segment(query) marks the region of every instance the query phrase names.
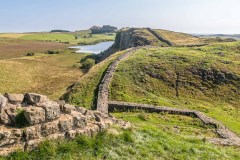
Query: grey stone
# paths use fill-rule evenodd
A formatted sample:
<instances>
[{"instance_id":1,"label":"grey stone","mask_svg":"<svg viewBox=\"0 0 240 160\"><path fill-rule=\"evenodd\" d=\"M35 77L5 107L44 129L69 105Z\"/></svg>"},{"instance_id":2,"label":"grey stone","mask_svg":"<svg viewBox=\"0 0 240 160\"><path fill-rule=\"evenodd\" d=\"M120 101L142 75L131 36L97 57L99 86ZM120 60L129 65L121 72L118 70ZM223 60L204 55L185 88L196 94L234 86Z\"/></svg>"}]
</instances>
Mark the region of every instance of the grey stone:
<instances>
[{"instance_id":1,"label":"grey stone","mask_svg":"<svg viewBox=\"0 0 240 160\"><path fill-rule=\"evenodd\" d=\"M41 128L41 132L42 136L44 136L45 137L50 135L53 134L57 133L59 131L58 124L58 120L55 121L46 123L43 124Z\"/></svg>"},{"instance_id":2,"label":"grey stone","mask_svg":"<svg viewBox=\"0 0 240 160\"><path fill-rule=\"evenodd\" d=\"M72 111L73 123L74 121L74 126L78 128L84 128L87 124L87 120L86 116L85 116L82 114L78 112L74 111L73 113Z\"/></svg>"},{"instance_id":3,"label":"grey stone","mask_svg":"<svg viewBox=\"0 0 240 160\"><path fill-rule=\"evenodd\" d=\"M36 125L29 127L25 128L24 132L24 136L25 140L27 140L40 139L41 137L41 125Z\"/></svg>"},{"instance_id":4,"label":"grey stone","mask_svg":"<svg viewBox=\"0 0 240 160\"><path fill-rule=\"evenodd\" d=\"M71 105L67 104L66 104L62 106L61 105L61 110L62 112L67 114L71 114L72 111L76 111L75 107Z\"/></svg>"},{"instance_id":5,"label":"grey stone","mask_svg":"<svg viewBox=\"0 0 240 160\"><path fill-rule=\"evenodd\" d=\"M45 110L43 108L37 107L28 107L24 109L24 115L29 124L32 124L30 125L41 123L45 121Z\"/></svg>"},{"instance_id":6,"label":"grey stone","mask_svg":"<svg viewBox=\"0 0 240 160\"><path fill-rule=\"evenodd\" d=\"M0 95L0 109L5 108L6 105L8 100L7 99L7 98L2 95Z\"/></svg>"},{"instance_id":7,"label":"grey stone","mask_svg":"<svg viewBox=\"0 0 240 160\"><path fill-rule=\"evenodd\" d=\"M5 96L11 104L21 104L22 103L24 99L24 95L22 94L11 94L7 93L3 96Z\"/></svg>"},{"instance_id":8,"label":"grey stone","mask_svg":"<svg viewBox=\"0 0 240 160\"><path fill-rule=\"evenodd\" d=\"M0 115L0 123L6 125L11 124L11 121L9 117L4 110L5 109L1 109L0 112L1 112Z\"/></svg>"},{"instance_id":9,"label":"grey stone","mask_svg":"<svg viewBox=\"0 0 240 160\"><path fill-rule=\"evenodd\" d=\"M47 96L42 95L34 93L27 93L26 95L25 93L24 101L27 102L27 103L32 105L45 102L49 100L48 99Z\"/></svg>"},{"instance_id":10,"label":"grey stone","mask_svg":"<svg viewBox=\"0 0 240 160\"><path fill-rule=\"evenodd\" d=\"M49 102L42 103L41 107L45 110L46 118L46 120L53 120L59 118L60 114L60 107L58 103L51 101L47 101Z\"/></svg>"},{"instance_id":11,"label":"grey stone","mask_svg":"<svg viewBox=\"0 0 240 160\"><path fill-rule=\"evenodd\" d=\"M59 127L61 131L67 131L71 129L72 129L73 125L74 125L73 122L73 117L70 115L66 115L68 114L64 115L60 115L62 116L59 118Z\"/></svg>"}]
</instances>

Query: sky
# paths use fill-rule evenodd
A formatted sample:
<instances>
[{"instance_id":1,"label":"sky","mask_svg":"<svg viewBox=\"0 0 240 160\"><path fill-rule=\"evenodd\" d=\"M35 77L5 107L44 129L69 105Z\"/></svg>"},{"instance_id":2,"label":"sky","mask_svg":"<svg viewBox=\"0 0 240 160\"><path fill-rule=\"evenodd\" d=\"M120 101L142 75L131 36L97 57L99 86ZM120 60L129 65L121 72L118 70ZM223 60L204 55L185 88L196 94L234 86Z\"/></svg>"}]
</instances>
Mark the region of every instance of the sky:
<instances>
[{"instance_id":1,"label":"sky","mask_svg":"<svg viewBox=\"0 0 240 160\"><path fill-rule=\"evenodd\" d=\"M0 32L21 32L48 31L54 29L64 29L73 31L78 30L87 29L94 25L102 25L107 24L115 26L119 28L126 27L147 27L170 30L189 33L208 34L220 33L227 34L240 34L240 0L0 0Z\"/></svg>"}]
</instances>

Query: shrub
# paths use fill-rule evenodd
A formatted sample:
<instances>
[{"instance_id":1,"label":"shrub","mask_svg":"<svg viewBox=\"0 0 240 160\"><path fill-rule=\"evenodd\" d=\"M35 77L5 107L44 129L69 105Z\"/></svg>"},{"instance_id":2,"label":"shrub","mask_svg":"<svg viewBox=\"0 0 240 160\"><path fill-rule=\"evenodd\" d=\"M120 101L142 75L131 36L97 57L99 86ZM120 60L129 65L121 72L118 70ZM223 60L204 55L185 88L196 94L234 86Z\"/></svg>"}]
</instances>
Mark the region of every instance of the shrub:
<instances>
[{"instance_id":1,"label":"shrub","mask_svg":"<svg viewBox=\"0 0 240 160\"><path fill-rule=\"evenodd\" d=\"M145 113L142 113L138 115L138 118L143 121L147 121L148 118Z\"/></svg>"},{"instance_id":2,"label":"shrub","mask_svg":"<svg viewBox=\"0 0 240 160\"><path fill-rule=\"evenodd\" d=\"M133 143L134 141L134 137L133 139L132 132L129 130L127 130L123 132L122 137L125 142L128 142Z\"/></svg>"},{"instance_id":3,"label":"shrub","mask_svg":"<svg viewBox=\"0 0 240 160\"><path fill-rule=\"evenodd\" d=\"M45 53L47 54L59 54L59 52L57 51L50 50Z\"/></svg>"},{"instance_id":4,"label":"shrub","mask_svg":"<svg viewBox=\"0 0 240 160\"><path fill-rule=\"evenodd\" d=\"M88 71L88 70L94 66L96 62L95 63L95 59L90 58L88 59L87 59L83 62L82 63L81 69L84 69Z\"/></svg>"},{"instance_id":5,"label":"shrub","mask_svg":"<svg viewBox=\"0 0 240 160\"><path fill-rule=\"evenodd\" d=\"M25 55L27 56L32 56L36 55L32 52L30 52Z\"/></svg>"}]
</instances>

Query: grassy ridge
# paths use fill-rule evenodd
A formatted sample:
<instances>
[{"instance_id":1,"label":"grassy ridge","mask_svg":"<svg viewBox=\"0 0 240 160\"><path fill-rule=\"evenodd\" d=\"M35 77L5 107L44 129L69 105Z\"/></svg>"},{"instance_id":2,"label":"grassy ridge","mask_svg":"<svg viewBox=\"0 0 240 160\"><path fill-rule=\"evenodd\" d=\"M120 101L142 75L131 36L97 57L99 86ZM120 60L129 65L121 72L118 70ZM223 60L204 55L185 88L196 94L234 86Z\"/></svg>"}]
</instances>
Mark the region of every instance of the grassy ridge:
<instances>
[{"instance_id":1,"label":"grassy ridge","mask_svg":"<svg viewBox=\"0 0 240 160\"><path fill-rule=\"evenodd\" d=\"M41 144L37 150L30 152L19 152L12 154L5 158L0 158L3 160L27 159L28 160L45 160L50 159L54 160L87 159L110 159L108 160L117 159L121 159L125 160L132 159L176 159L180 160L191 159L214 159L223 160L227 159L236 160L240 158L239 152L239 148L216 146L208 143L204 137L217 137L208 126L202 126L201 122L197 119L183 116L179 116L141 113L114 113L115 116L131 122L134 127L130 130L123 130L116 126L108 132L100 133L96 137L92 138L82 136L78 137L71 141L64 140L52 141L47 141Z\"/></svg>"},{"instance_id":2,"label":"grassy ridge","mask_svg":"<svg viewBox=\"0 0 240 160\"><path fill-rule=\"evenodd\" d=\"M239 59L240 61L239 52L240 46L239 41L235 43L214 44L209 46L193 48L167 48L141 49L127 59L121 62L114 76L111 87L111 99L113 100L135 102L169 106L174 107L195 109L204 112L214 118L215 118L240 135L240 120L239 116L240 112L239 107L240 102L239 81L236 79L240 77L239 66L240 66ZM179 97L176 96L176 81L178 81L178 91ZM201 76L203 71L208 73L207 78ZM222 81L223 76L227 77L228 81Z\"/></svg>"},{"instance_id":3,"label":"grassy ridge","mask_svg":"<svg viewBox=\"0 0 240 160\"><path fill-rule=\"evenodd\" d=\"M164 38L177 45L191 45L202 44L203 42L203 40L199 38L193 36L189 34L177 32L170 31L158 29L154 30L161 36Z\"/></svg>"}]
</instances>

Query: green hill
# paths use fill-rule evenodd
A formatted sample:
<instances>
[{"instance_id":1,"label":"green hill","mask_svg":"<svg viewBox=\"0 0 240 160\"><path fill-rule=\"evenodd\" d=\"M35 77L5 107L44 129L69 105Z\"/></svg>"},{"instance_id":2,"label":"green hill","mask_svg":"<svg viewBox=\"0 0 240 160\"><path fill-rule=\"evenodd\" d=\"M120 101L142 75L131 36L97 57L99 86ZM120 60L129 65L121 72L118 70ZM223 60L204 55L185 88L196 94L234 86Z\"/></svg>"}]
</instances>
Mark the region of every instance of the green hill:
<instances>
[{"instance_id":1,"label":"green hill","mask_svg":"<svg viewBox=\"0 0 240 160\"><path fill-rule=\"evenodd\" d=\"M239 55L240 51L240 42L223 42L219 43L213 42L204 46L192 45L202 41L202 40L186 34L164 31L167 32L163 40L167 42L171 42L173 46L168 45L162 46L156 43L149 43L154 47L142 47L128 57L121 61L117 68L110 85L110 100L117 101L133 102L178 108L198 110L219 121L235 133L240 135L240 131L239 116L240 112L239 108L240 100L240 59ZM107 58L95 66L81 78L79 82L68 91L64 96L65 100L75 104L89 108L95 108L97 96L98 87L108 66L119 56L125 53L126 50L119 52L110 54ZM118 113L114 115L124 118L128 115L128 120L134 124L135 129L140 129L144 128L141 122L134 123L135 114L131 113ZM148 29L140 30L134 29L133 37L141 32L144 35L141 40L146 39L151 39L154 37ZM205 156L197 158L208 159L211 157L211 150L217 146L211 146ZM172 138L174 137L175 131L171 129L168 133L165 129L163 133ZM175 142L179 144L184 143L188 143L186 139L177 139L176 137ZM221 151L215 155L228 151L230 147L221 146ZM176 147L170 145L170 149L165 152L167 154L172 154ZM213 159L236 159L236 156L220 157ZM149 122L147 131L152 131L153 122ZM152 152L160 152L160 148L154 148ZM158 33L159 30L155 30L155 33L164 36L162 31ZM197 143L195 140L193 150L197 149ZM115 44L123 44L118 42L120 40L116 38ZM163 136L156 130L156 136ZM139 144L139 147L145 147L145 144ZM150 153L146 158L153 158ZM189 128L193 129L195 125L190 125ZM148 122L148 118L141 117ZM154 145L154 142L149 142L150 145ZM180 149L184 149L184 146L179 146ZM187 159L184 156L178 159ZM190 135L190 130L185 132ZM203 131L201 127L198 133ZM172 142L168 139L166 143ZM129 159L132 156L126 155ZM175 157L169 156L172 160ZM186 47L190 45L196 47ZM206 147L206 143L201 145ZM239 148L234 150L238 152ZM131 36L128 40L132 40ZM207 138L208 136L202 136Z\"/></svg>"}]
</instances>

